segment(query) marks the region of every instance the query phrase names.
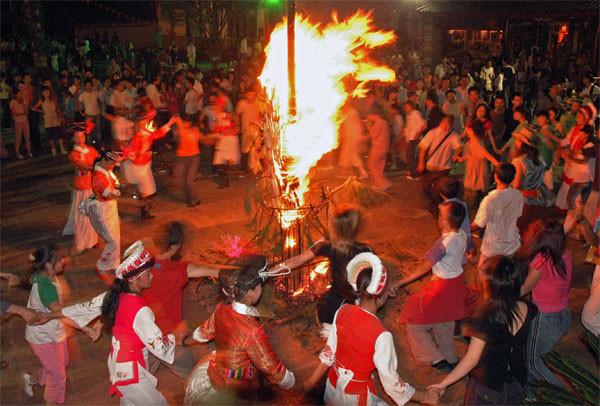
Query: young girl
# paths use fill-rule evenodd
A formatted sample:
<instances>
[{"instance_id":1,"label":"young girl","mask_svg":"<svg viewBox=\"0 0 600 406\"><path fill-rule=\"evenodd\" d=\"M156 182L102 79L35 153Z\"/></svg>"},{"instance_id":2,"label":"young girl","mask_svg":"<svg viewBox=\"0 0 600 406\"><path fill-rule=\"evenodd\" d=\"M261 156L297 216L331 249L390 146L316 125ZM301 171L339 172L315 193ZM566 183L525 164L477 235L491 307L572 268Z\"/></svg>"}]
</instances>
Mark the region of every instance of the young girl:
<instances>
[{"instance_id":1,"label":"young girl","mask_svg":"<svg viewBox=\"0 0 600 406\"><path fill-rule=\"evenodd\" d=\"M466 214L465 206L455 201L441 203L438 222L442 235L426 254L424 263L411 275L397 282L394 290L416 280L431 271L433 275L431 281L426 284L421 291L408 297L399 318L399 323L405 323L409 345L412 353L418 364L431 366L441 370L447 370L457 362L453 339L455 321L464 319L470 316L474 309L473 292L465 285L462 266L467 243L467 236L460 228ZM436 340L433 340L428 330L432 330Z\"/></svg>"},{"instance_id":2,"label":"young girl","mask_svg":"<svg viewBox=\"0 0 600 406\"><path fill-rule=\"evenodd\" d=\"M279 274L268 271L268 262L264 256L253 256L241 264L241 269L219 271L219 282L226 302L218 304L211 317L193 331L193 339L202 343L214 340L216 344L216 350L200 361L190 376L186 385L184 404L190 405L220 403L224 401L228 404L239 404L241 399L250 400L254 399L259 385L258 380L259 370L269 381L289 390L295 384L295 377L278 358L269 344L268 338L259 319L260 315L254 306L260 299L262 291L262 284L267 278ZM188 337L183 341L184 346L192 338Z\"/></svg>"},{"instance_id":3,"label":"young girl","mask_svg":"<svg viewBox=\"0 0 600 406\"><path fill-rule=\"evenodd\" d=\"M485 134L485 129L480 120L473 120L468 123L465 130L468 135L469 139L460 157L456 157L455 160L462 162L466 161L464 182L465 194L465 198L471 206L475 206L487 191L490 183L489 161L495 166L500 163L484 148L483 138Z\"/></svg>"},{"instance_id":4,"label":"young girl","mask_svg":"<svg viewBox=\"0 0 600 406\"><path fill-rule=\"evenodd\" d=\"M120 405L167 405L165 398L156 388L158 380L147 370L148 362L148 351L169 364L173 362L175 350L175 336L171 334L164 336L154 322L154 315L140 295L141 291L150 287L153 279L151 268L154 264L154 259L144 248L141 241L137 241L125 251L125 258L116 271L116 279L110 291L105 292L89 301L67 307L57 312L53 313L51 317L66 317L83 327L100 315L102 320L94 328L100 327L102 323L113 330L111 350L108 359L108 366L111 385L109 394L120 396ZM98 332L92 332L91 338L97 337Z\"/></svg>"},{"instance_id":5,"label":"young girl","mask_svg":"<svg viewBox=\"0 0 600 406\"><path fill-rule=\"evenodd\" d=\"M570 330L569 289L572 273L572 258L570 253L566 248L566 238L561 224L555 218L544 218L531 223L524 235L524 251L530 261L529 273L521 288L521 297L532 291L532 301L538 308L538 314L533 320L529 335L527 346L527 363L528 377L527 398L535 399L535 391L534 382L539 381L545 381L557 386L567 389L562 383L548 368L543 361L542 357L552 349Z\"/></svg>"},{"instance_id":6,"label":"young girl","mask_svg":"<svg viewBox=\"0 0 600 406\"><path fill-rule=\"evenodd\" d=\"M32 109L32 110L44 114L44 126L46 130L46 136L49 138L53 155L57 154L55 142L58 141L61 153L66 155L67 151L65 147L62 132L62 124L66 121L55 99L51 97L51 92L49 88L45 87L42 90L42 97Z\"/></svg>"},{"instance_id":7,"label":"young girl","mask_svg":"<svg viewBox=\"0 0 600 406\"><path fill-rule=\"evenodd\" d=\"M446 388L470 373L470 378L465 396L464 405L520 405L525 397L524 388L527 379L524 354L530 325L537 312L536 306L528 302L520 300L521 272L517 261L501 256L495 256L488 259L483 266L481 274L482 303L472 320L468 333L471 338L466 354L452 371L440 382L429 387L443 394Z\"/></svg>"},{"instance_id":8,"label":"young girl","mask_svg":"<svg viewBox=\"0 0 600 406\"><path fill-rule=\"evenodd\" d=\"M42 365L36 373L23 373L24 388L26 395L33 397L33 386L38 384L45 386L44 398L48 404L64 404L66 385L66 369L69 364L69 355L67 345L66 335L63 324L60 320L52 320L42 325L27 325L25 329L25 338ZM55 245L44 245L33 253L30 257L34 272L31 278L33 284L29 298L27 308L32 309L40 313L49 313L62 310L63 300L59 282L56 275L64 271L64 259ZM82 327L82 331L89 335L93 334L90 328Z\"/></svg>"},{"instance_id":9,"label":"young girl","mask_svg":"<svg viewBox=\"0 0 600 406\"><path fill-rule=\"evenodd\" d=\"M337 312L325 346L319 356L320 362L311 376L304 384L305 391L311 389L329 368L324 398L325 404L346 404L377 405L385 402L377 396L373 371L377 370L380 381L387 395L391 397L397 405L403 405L410 400L436 405L438 397L434 391L425 393L412 387L400 379L397 372L397 358L392 335L376 316L377 311L385 304L391 278L378 257L369 252L359 254L350 261L347 267L347 277L354 290L358 305L344 304Z\"/></svg>"},{"instance_id":10,"label":"young girl","mask_svg":"<svg viewBox=\"0 0 600 406\"><path fill-rule=\"evenodd\" d=\"M355 240L360 227L360 214L356 208L347 204L341 204L336 207L329 221L330 240L322 239L300 255L293 257L278 265L277 267L288 267L292 270L296 268L318 256L328 257L330 264L329 270L332 281L330 290L320 299L317 305L317 312L318 320L324 327L322 332L323 336L328 336L328 329L333 321L335 313L344 302L353 303L354 297L352 288L348 282L345 273L345 269L349 261L358 254L364 252L371 252L370 246Z\"/></svg>"},{"instance_id":11,"label":"young girl","mask_svg":"<svg viewBox=\"0 0 600 406\"><path fill-rule=\"evenodd\" d=\"M69 235L74 234L74 251L78 254L95 246L98 241L98 235L91 225L89 218L79 211L79 205L85 200L93 195L91 177L93 163L98 156L98 152L92 147L86 145L86 127L85 123L76 123L69 128L74 133L73 137L74 145L73 150L69 155L69 159L75 172L74 183L75 188L72 197L72 203L68 221L61 235Z\"/></svg>"}]
</instances>

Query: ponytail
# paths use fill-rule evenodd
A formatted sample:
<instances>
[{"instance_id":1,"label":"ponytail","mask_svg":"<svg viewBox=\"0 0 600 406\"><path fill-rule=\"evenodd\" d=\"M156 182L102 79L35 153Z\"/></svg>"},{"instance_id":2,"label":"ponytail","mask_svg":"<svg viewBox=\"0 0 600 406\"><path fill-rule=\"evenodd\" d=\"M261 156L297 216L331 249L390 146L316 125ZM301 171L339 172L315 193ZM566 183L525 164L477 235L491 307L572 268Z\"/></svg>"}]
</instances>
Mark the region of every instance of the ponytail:
<instances>
[{"instance_id":1,"label":"ponytail","mask_svg":"<svg viewBox=\"0 0 600 406\"><path fill-rule=\"evenodd\" d=\"M29 257L33 271L34 272L40 271L44 270L46 264L49 263L54 264L60 259L61 255L60 251L56 245L52 244L44 244L30 255Z\"/></svg>"},{"instance_id":2,"label":"ponytail","mask_svg":"<svg viewBox=\"0 0 600 406\"><path fill-rule=\"evenodd\" d=\"M105 326L112 328L115 323L116 312L119 306L120 295L123 293L127 293L130 292L129 282L125 278L121 279L116 278L112 287L112 288L105 298L102 307L101 320Z\"/></svg>"}]
</instances>

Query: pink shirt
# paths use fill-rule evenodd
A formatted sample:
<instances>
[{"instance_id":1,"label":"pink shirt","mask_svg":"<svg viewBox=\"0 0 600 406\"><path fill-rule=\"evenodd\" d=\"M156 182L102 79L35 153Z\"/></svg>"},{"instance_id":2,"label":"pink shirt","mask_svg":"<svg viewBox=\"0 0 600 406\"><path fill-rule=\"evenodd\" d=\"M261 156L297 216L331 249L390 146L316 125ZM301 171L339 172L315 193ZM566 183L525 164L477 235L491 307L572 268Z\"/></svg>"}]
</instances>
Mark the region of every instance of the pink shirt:
<instances>
[{"instance_id":1,"label":"pink shirt","mask_svg":"<svg viewBox=\"0 0 600 406\"><path fill-rule=\"evenodd\" d=\"M546 313L557 312L568 308L569 303L568 298L569 287L572 275L572 258L570 253L567 249L562 257L565 265L566 275L564 279L557 273L551 261L544 259L540 253L536 255L530 265L530 268L536 269L543 274L539 281L532 290L533 303L538 306L539 311Z\"/></svg>"}]
</instances>

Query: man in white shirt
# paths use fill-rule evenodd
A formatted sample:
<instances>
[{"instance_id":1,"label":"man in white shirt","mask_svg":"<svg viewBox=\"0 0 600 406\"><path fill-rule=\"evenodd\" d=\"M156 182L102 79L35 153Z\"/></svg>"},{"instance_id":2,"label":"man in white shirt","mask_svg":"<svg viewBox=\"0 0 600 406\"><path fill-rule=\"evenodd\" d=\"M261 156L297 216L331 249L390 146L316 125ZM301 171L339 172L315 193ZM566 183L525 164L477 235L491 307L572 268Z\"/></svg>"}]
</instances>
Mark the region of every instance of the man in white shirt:
<instances>
[{"instance_id":1,"label":"man in white shirt","mask_svg":"<svg viewBox=\"0 0 600 406\"><path fill-rule=\"evenodd\" d=\"M201 82L202 74L196 69L190 69L188 72L188 77L194 80L193 88L196 92L198 96L197 109L198 112L202 111L203 108L204 92L203 86Z\"/></svg>"},{"instance_id":2,"label":"man in white shirt","mask_svg":"<svg viewBox=\"0 0 600 406\"><path fill-rule=\"evenodd\" d=\"M198 93L193 89L194 82L193 78L188 77L186 80L186 85L187 91L184 97L184 108L185 120L196 124L197 115Z\"/></svg>"},{"instance_id":3,"label":"man in white shirt","mask_svg":"<svg viewBox=\"0 0 600 406\"><path fill-rule=\"evenodd\" d=\"M122 80L125 85L124 95L126 96L125 103L125 107L130 111L132 111L136 105L138 98L137 88L134 85L133 78L129 79L130 78Z\"/></svg>"},{"instance_id":4,"label":"man in white shirt","mask_svg":"<svg viewBox=\"0 0 600 406\"><path fill-rule=\"evenodd\" d=\"M427 122L423 118L420 113L411 102L406 102L403 106L405 113L406 121L404 129L405 134L405 138L408 144L407 148L406 157L407 164L409 168L410 174L406 177L411 180L418 179L416 149L421 135L425 130L427 126Z\"/></svg>"},{"instance_id":5,"label":"man in white shirt","mask_svg":"<svg viewBox=\"0 0 600 406\"><path fill-rule=\"evenodd\" d=\"M78 95L77 108L80 114L87 120L91 120L95 126L90 133L90 139L96 142L100 140L101 128L101 124L100 120L101 114L99 93L93 88L91 79L86 79L84 83L86 89Z\"/></svg>"},{"instance_id":6,"label":"man in white shirt","mask_svg":"<svg viewBox=\"0 0 600 406\"><path fill-rule=\"evenodd\" d=\"M471 225L472 230L485 227L485 231L480 250L479 268L487 258L498 255L513 257L521 244L519 232L517 225L517 220L522 214L524 199L520 191L513 189L511 185L516 173L515 167L509 163L502 163L495 169L494 178L497 184L497 189L492 191L482 200L475 218Z\"/></svg>"},{"instance_id":7,"label":"man in white shirt","mask_svg":"<svg viewBox=\"0 0 600 406\"><path fill-rule=\"evenodd\" d=\"M461 75L460 79L459 80L460 85L454 89L456 93L456 97L458 102L460 102L464 104L467 102L468 98L468 94L469 86L468 88L469 79L467 75Z\"/></svg>"},{"instance_id":8,"label":"man in white shirt","mask_svg":"<svg viewBox=\"0 0 600 406\"><path fill-rule=\"evenodd\" d=\"M452 125L454 119L452 115L445 115L438 126L428 132L418 144L420 150L417 171L421 176L421 184L423 192L431 198L435 195L433 188L434 184L441 178L448 175L452 166L452 161L455 154L461 146L458 134L453 130Z\"/></svg>"},{"instance_id":9,"label":"man in white shirt","mask_svg":"<svg viewBox=\"0 0 600 406\"><path fill-rule=\"evenodd\" d=\"M462 134L464 127L464 118L466 115L466 109L464 105L456 100L456 94L454 90L448 90L445 95L445 102L442 107L444 114L451 115L453 116L453 130L457 132L458 134Z\"/></svg>"}]
</instances>

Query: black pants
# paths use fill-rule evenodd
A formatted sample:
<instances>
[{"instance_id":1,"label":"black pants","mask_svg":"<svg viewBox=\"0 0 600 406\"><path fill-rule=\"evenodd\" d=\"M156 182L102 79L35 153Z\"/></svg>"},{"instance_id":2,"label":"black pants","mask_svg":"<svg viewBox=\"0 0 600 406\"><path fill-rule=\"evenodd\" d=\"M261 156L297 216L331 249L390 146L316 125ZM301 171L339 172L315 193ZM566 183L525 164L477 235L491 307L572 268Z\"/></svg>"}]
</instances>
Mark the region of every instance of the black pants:
<instances>
[{"instance_id":1,"label":"black pants","mask_svg":"<svg viewBox=\"0 0 600 406\"><path fill-rule=\"evenodd\" d=\"M419 140L412 140L408 142L406 154L406 159L409 170L412 177L417 177L419 176L416 170L418 163L418 158L416 154L416 150L419 142Z\"/></svg>"},{"instance_id":2,"label":"black pants","mask_svg":"<svg viewBox=\"0 0 600 406\"><path fill-rule=\"evenodd\" d=\"M10 103L9 99L1 99L2 115L2 122L1 127L2 129L9 128L10 128L12 120L10 108Z\"/></svg>"},{"instance_id":3,"label":"black pants","mask_svg":"<svg viewBox=\"0 0 600 406\"><path fill-rule=\"evenodd\" d=\"M30 136L32 148L38 151L42 151L41 140L41 136L39 126L39 113L33 111L29 111L28 118L29 123L30 127Z\"/></svg>"}]
</instances>

